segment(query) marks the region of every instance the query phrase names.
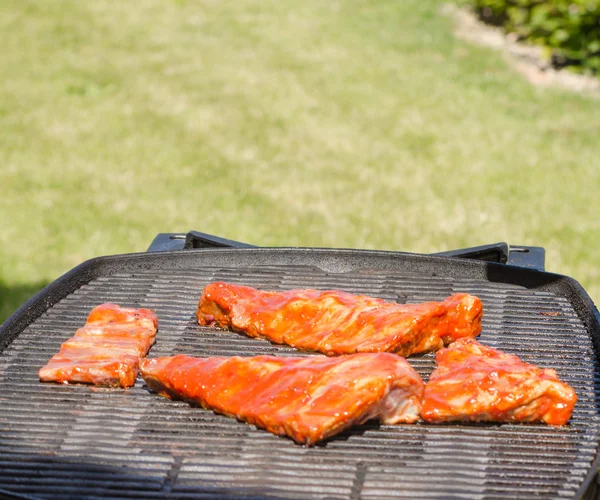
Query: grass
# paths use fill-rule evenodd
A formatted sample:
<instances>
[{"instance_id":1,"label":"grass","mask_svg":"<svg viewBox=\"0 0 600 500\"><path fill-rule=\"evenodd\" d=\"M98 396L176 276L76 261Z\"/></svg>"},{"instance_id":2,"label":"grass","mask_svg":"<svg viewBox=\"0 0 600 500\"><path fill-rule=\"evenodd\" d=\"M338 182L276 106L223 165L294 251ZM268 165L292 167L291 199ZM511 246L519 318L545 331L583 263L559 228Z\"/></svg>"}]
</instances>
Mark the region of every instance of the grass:
<instances>
[{"instance_id":1,"label":"grass","mask_svg":"<svg viewBox=\"0 0 600 500\"><path fill-rule=\"evenodd\" d=\"M453 39L451 21L440 14L440 2L420 0L341 1L237 0L102 2L5 0L0 7L0 218L0 322L39 288L86 259L102 255L144 251L158 232L198 230L258 245L347 247L432 252L499 241L547 248L547 270L574 276L598 303L600 296L599 248L600 240L600 100L559 90L532 88L497 53Z\"/></svg>"}]
</instances>

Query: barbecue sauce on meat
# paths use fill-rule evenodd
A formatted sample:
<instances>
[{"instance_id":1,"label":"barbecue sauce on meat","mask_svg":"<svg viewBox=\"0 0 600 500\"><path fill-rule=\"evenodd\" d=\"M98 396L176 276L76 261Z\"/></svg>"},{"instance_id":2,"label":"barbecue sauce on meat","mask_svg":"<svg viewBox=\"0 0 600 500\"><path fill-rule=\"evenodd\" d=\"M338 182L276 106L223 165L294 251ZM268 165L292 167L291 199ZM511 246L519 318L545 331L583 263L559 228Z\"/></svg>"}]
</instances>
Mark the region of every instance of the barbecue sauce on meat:
<instances>
[{"instance_id":1,"label":"barbecue sauce on meat","mask_svg":"<svg viewBox=\"0 0 600 500\"><path fill-rule=\"evenodd\" d=\"M426 386L421 416L425 421L435 423L453 421L535 422L542 422L558 426L566 424L570 418L577 400L574 389L559 380L555 371L551 369L542 369L523 362L517 357L483 345L473 339L461 339L436 353L437 368L432 374Z\"/></svg>"},{"instance_id":2,"label":"barbecue sauce on meat","mask_svg":"<svg viewBox=\"0 0 600 500\"><path fill-rule=\"evenodd\" d=\"M414 354L438 349L461 337L476 337L481 330L482 304L478 297L462 293L454 295L441 302L429 302L417 304L400 304L387 302L381 299L339 291L293 290L282 292L260 291L250 287L217 282L206 286L201 296L196 315L200 325L215 325L255 337L264 337L276 343L289 345L300 349L318 351L331 356L361 352L393 352L405 357Z\"/></svg>"},{"instance_id":3,"label":"barbecue sauce on meat","mask_svg":"<svg viewBox=\"0 0 600 500\"><path fill-rule=\"evenodd\" d=\"M263 428L277 435L287 435L299 443L310 445L334 435L351 426L375 418L386 424L413 423L418 419L424 384L420 377L402 357L388 353L367 353L332 358L311 356L298 358L268 356L195 358L182 355L140 361L140 370L149 388L168 398L185 400Z\"/></svg>"},{"instance_id":4,"label":"barbecue sauce on meat","mask_svg":"<svg viewBox=\"0 0 600 500\"><path fill-rule=\"evenodd\" d=\"M43 367L39 371L40 380L47 382L70 383L77 382L97 385L129 387L133 386L138 373L139 359L145 355L154 343L158 324L156 315L153 310L124 308L112 303L105 303L94 308L89 315L85 325L76 332L74 336L61 345L59 352Z\"/></svg>"}]
</instances>

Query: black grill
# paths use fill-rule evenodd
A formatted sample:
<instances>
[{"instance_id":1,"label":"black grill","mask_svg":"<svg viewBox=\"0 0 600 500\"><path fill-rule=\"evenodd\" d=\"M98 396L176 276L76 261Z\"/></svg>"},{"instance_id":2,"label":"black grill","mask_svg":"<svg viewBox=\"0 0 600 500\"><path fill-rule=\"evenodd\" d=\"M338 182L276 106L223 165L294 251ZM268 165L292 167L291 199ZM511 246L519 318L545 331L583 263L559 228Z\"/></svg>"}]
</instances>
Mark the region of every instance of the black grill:
<instances>
[{"instance_id":1,"label":"black grill","mask_svg":"<svg viewBox=\"0 0 600 500\"><path fill-rule=\"evenodd\" d=\"M392 266L395 258L372 253L354 254L360 262L348 265L343 254L314 251L308 260L300 251L276 252L257 258L261 250L187 251L186 256L149 254L107 259L76 270L5 325L0 337L7 345L0 354L0 488L11 494L40 498L337 498L344 499L435 498L496 498L573 497L592 492L593 464L598 455L600 436L600 373L594 341L598 334L595 316L582 316L579 303L553 285L547 274L526 270L539 286L523 286L510 279L490 281L488 263L459 264L458 271L446 272L453 264L439 258L432 268L416 256ZM159 331L150 358L180 353L196 356L277 354L282 356L313 355L228 332L196 325L194 313L203 286L217 279L272 290L299 288L337 289L407 303L442 299L456 291L479 295L484 305L483 332L480 339L485 344L520 356L524 361L553 369L575 389L579 399L570 424L560 429L543 425L477 424L387 426L371 423L357 426L310 449L287 439L190 405L161 398L149 392L140 377L131 390L96 388L39 383L36 372L82 324L92 307L108 300L125 306L153 308L159 316ZM434 366L433 353L408 359L426 381Z\"/></svg>"}]
</instances>

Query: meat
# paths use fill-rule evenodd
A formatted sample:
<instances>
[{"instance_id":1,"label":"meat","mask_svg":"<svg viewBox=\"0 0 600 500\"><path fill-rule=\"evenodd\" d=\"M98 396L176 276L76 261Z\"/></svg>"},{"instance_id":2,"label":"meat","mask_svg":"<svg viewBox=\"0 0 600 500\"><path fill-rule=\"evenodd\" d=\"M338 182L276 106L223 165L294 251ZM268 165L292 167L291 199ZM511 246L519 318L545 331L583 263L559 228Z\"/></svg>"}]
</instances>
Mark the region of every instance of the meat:
<instances>
[{"instance_id":1,"label":"meat","mask_svg":"<svg viewBox=\"0 0 600 500\"><path fill-rule=\"evenodd\" d=\"M74 336L61 345L59 352L43 367L39 371L40 380L47 382L51 381L60 383L81 382L97 385L129 387L133 385L138 373L139 359L145 355L154 343L158 324L157 316L152 310L144 309L123 308L115 304L105 303L94 308L88 316L85 326L77 330Z\"/></svg>"},{"instance_id":2,"label":"meat","mask_svg":"<svg viewBox=\"0 0 600 500\"><path fill-rule=\"evenodd\" d=\"M363 353L333 358L319 357L284 358L271 356L194 358L182 355L153 359L143 359L140 363L140 370L149 388L168 398L185 400L263 428L277 435L287 435L299 443L310 445L334 435L351 426L372 419L379 419L383 424L412 423L418 419L424 384L420 377L403 358L391 353Z\"/></svg>"},{"instance_id":3,"label":"meat","mask_svg":"<svg viewBox=\"0 0 600 500\"><path fill-rule=\"evenodd\" d=\"M542 369L523 362L517 357L483 345L473 339L461 339L436 353L437 367L426 386L421 415L425 421L433 423L456 421L533 422L544 422L551 425L564 425L571 417L577 398L573 388L559 380L555 371L551 369Z\"/></svg>"},{"instance_id":4,"label":"meat","mask_svg":"<svg viewBox=\"0 0 600 500\"><path fill-rule=\"evenodd\" d=\"M265 337L276 343L289 345L301 349L319 351L329 355L336 355L360 352L393 352L405 357L417 353L436 350L461 337L475 337L481 332L482 303L478 298L464 293L453 295L441 302L430 302L418 304L398 304L362 295L354 295L340 291L294 290L279 292L260 291L250 287L217 282L204 287L197 310L197 318L200 325L215 325L241 332L253 337Z\"/></svg>"}]
</instances>

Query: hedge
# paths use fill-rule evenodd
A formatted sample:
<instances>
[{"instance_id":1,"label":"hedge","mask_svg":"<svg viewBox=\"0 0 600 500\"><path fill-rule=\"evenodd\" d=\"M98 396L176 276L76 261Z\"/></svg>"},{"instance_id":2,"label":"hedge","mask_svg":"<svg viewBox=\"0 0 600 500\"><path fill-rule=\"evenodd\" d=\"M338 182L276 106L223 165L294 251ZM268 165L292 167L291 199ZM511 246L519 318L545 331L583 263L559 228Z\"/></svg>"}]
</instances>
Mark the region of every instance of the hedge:
<instances>
[{"instance_id":1,"label":"hedge","mask_svg":"<svg viewBox=\"0 0 600 500\"><path fill-rule=\"evenodd\" d=\"M503 26L505 30L516 34L520 40L526 40L545 47L547 56L555 66L562 67L566 66L576 71L600 74L600 0L468 0L483 20L494 24Z\"/></svg>"}]
</instances>

